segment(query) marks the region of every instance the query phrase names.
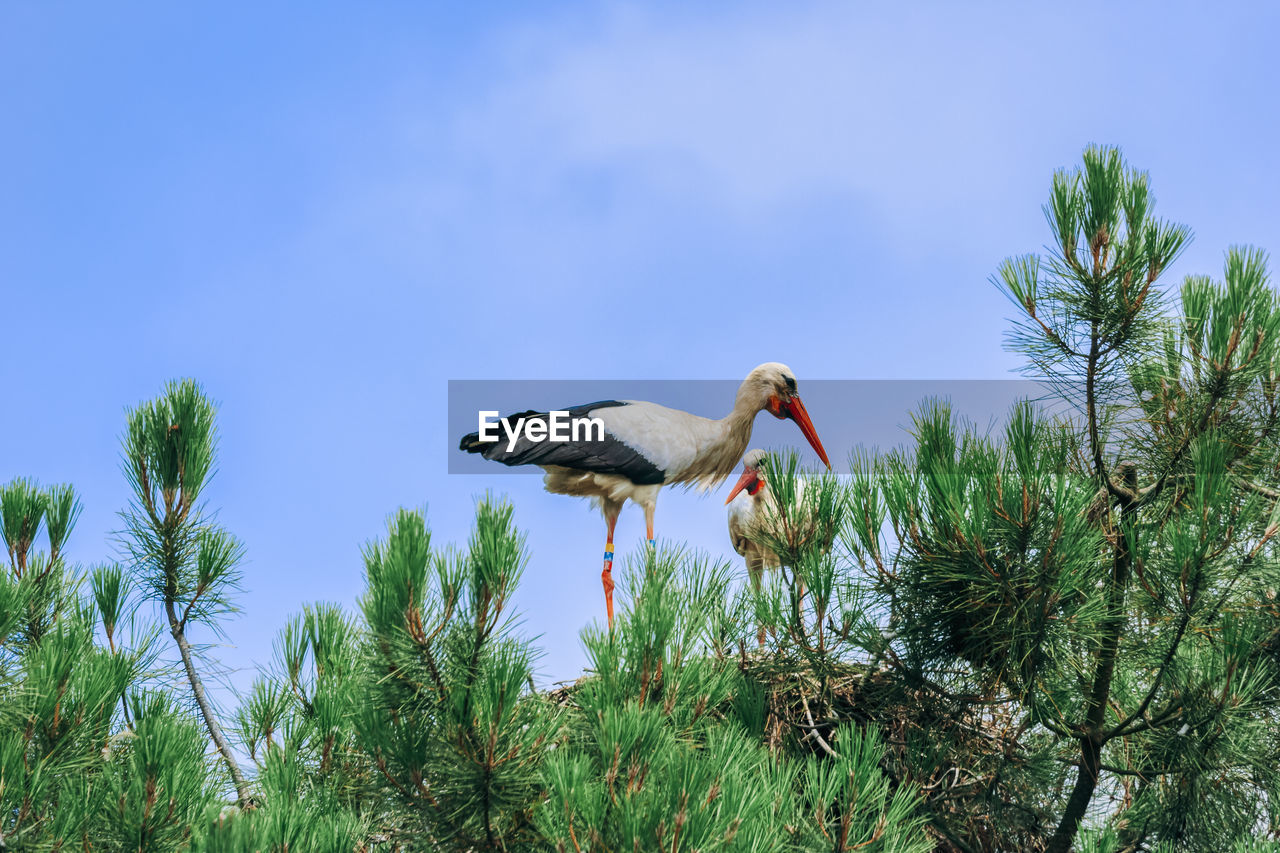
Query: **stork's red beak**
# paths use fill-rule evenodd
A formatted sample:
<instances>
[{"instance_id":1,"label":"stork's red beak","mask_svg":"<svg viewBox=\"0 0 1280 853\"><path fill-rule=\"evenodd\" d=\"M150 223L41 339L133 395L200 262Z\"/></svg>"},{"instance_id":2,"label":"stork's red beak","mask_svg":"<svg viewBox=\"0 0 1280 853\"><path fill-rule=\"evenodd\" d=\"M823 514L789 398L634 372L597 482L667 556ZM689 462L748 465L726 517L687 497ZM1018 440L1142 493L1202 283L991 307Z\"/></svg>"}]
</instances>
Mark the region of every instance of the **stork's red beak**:
<instances>
[{"instance_id":1,"label":"stork's red beak","mask_svg":"<svg viewBox=\"0 0 1280 853\"><path fill-rule=\"evenodd\" d=\"M830 462L808 414L799 396L792 395L788 401L781 404L780 408L782 415L795 421L810 444L827 468L831 468Z\"/></svg>"},{"instance_id":2,"label":"stork's red beak","mask_svg":"<svg viewBox=\"0 0 1280 853\"><path fill-rule=\"evenodd\" d=\"M758 470L745 467L741 476L734 486L725 502L726 505L732 502L737 495L746 488L749 494L754 494L756 490L755 487L759 480L759 474Z\"/></svg>"}]
</instances>

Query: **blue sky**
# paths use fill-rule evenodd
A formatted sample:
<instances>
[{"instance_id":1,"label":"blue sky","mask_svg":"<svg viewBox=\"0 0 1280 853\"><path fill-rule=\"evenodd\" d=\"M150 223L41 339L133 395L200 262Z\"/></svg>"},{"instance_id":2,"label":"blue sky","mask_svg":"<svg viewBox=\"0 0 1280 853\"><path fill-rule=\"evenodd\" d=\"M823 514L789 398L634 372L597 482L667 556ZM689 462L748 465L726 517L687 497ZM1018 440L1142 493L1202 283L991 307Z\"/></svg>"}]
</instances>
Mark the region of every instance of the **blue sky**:
<instances>
[{"instance_id":1,"label":"blue sky","mask_svg":"<svg viewBox=\"0 0 1280 853\"><path fill-rule=\"evenodd\" d=\"M1191 225L1197 240L1168 278L1220 270L1223 249L1238 242L1274 249L1280 236L1277 71L1272 42L1280 17L1274 4L735 4L100 4L30 3L0 9L0 346L0 482L21 475L77 485L86 507L69 555L87 563L107 558L127 492L117 459L125 407L155 396L169 377L196 376L221 406L221 468L207 493L221 520L247 544L246 589L221 656L244 685L286 616L311 599L353 604L364 586L359 549L397 505L426 505L438 542L465 540L474 496L490 487L511 495L533 555L517 604L527 633L541 635L543 682L575 677L584 662L577 631L603 612L598 580L602 524L584 503L542 493L537 477L447 475L446 384L449 379L737 379L762 360L785 360L804 379L1006 378L1020 361L1001 347L1009 306L986 280L1003 256L1040 249L1047 233L1040 211L1053 169L1075 163L1088 142L1120 144L1133 164L1150 171L1160 215ZM729 555L721 498L666 494L658 509L658 534ZM643 519L634 507L622 515L617 540L623 551L642 541Z\"/></svg>"}]
</instances>

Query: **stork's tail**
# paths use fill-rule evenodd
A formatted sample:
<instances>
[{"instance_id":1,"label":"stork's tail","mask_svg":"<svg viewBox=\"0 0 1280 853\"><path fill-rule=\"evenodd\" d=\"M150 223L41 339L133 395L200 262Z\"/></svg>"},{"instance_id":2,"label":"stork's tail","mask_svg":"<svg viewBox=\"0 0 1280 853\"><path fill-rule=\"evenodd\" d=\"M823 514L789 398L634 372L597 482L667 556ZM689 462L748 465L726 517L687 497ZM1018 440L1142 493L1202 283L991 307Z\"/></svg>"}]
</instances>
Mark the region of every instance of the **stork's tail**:
<instances>
[{"instance_id":1,"label":"stork's tail","mask_svg":"<svg viewBox=\"0 0 1280 853\"><path fill-rule=\"evenodd\" d=\"M492 446L492 442L480 442L479 432L473 432L464 436L461 440L459 446L460 450L470 453L482 453L486 447Z\"/></svg>"},{"instance_id":2,"label":"stork's tail","mask_svg":"<svg viewBox=\"0 0 1280 853\"><path fill-rule=\"evenodd\" d=\"M478 431L466 435L460 440L459 449L466 452L484 454L486 450L493 450L496 454L496 448L502 447L502 442L491 439L487 441L481 441ZM545 418L548 413L530 410L510 415L502 419L518 425L520 421L531 418ZM486 455L486 458L494 459L494 455ZM504 464L512 464L510 461Z\"/></svg>"}]
</instances>

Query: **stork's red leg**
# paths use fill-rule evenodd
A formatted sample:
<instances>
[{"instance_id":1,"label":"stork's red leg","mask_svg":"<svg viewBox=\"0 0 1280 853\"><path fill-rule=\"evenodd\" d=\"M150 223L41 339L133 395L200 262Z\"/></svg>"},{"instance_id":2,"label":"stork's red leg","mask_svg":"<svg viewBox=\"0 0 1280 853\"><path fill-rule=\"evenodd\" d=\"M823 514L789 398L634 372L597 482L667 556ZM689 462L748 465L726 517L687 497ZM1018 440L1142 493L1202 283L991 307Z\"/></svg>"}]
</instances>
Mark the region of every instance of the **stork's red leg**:
<instances>
[{"instance_id":1,"label":"stork's red leg","mask_svg":"<svg viewBox=\"0 0 1280 853\"><path fill-rule=\"evenodd\" d=\"M656 547L654 532L654 512L657 505L653 503L645 503L644 508L648 543L651 549Z\"/></svg>"},{"instance_id":2,"label":"stork's red leg","mask_svg":"<svg viewBox=\"0 0 1280 853\"><path fill-rule=\"evenodd\" d=\"M608 621L611 630L613 625L613 603L612 596L614 588L614 583L612 579L612 566L614 554L613 536L618 515L617 511L605 513L608 528L607 535L607 541L604 556L604 566L601 576L606 602Z\"/></svg>"},{"instance_id":3,"label":"stork's red leg","mask_svg":"<svg viewBox=\"0 0 1280 853\"><path fill-rule=\"evenodd\" d=\"M752 590L758 594L761 590L763 565L763 560L753 547L746 557L746 561ZM762 648L766 645L766 630L764 624L758 620L758 644Z\"/></svg>"}]
</instances>

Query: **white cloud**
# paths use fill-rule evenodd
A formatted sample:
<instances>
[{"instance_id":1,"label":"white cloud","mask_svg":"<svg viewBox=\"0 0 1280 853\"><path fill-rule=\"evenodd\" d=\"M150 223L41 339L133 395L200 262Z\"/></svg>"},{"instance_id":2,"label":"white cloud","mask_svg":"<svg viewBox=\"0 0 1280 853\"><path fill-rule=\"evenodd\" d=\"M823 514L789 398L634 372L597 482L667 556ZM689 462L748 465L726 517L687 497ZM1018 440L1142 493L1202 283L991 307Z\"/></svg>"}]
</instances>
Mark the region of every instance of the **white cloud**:
<instances>
[{"instance_id":1,"label":"white cloud","mask_svg":"<svg viewBox=\"0 0 1280 853\"><path fill-rule=\"evenodd\" d=\"M463 144L494 168L541 182L571 169L640 170L647 186L681 194L700 186L730 207L753 213L809 196L848 193L891 203L929 189L959 195L973 189L976 161L999 162L997 113L1007 113L999 78L982 59L982 45L956 36L965 16L934 13L926 21L904 13L874 20L847 6L809 8L771 6L764 12L715 18L659 17L632 7L617 7L587 39L579 26L570 36L555 30L527 33L501 81L461 123ZM936 76L940 67L951 70L945 79Z\"/></svg>"}]
</instances>

